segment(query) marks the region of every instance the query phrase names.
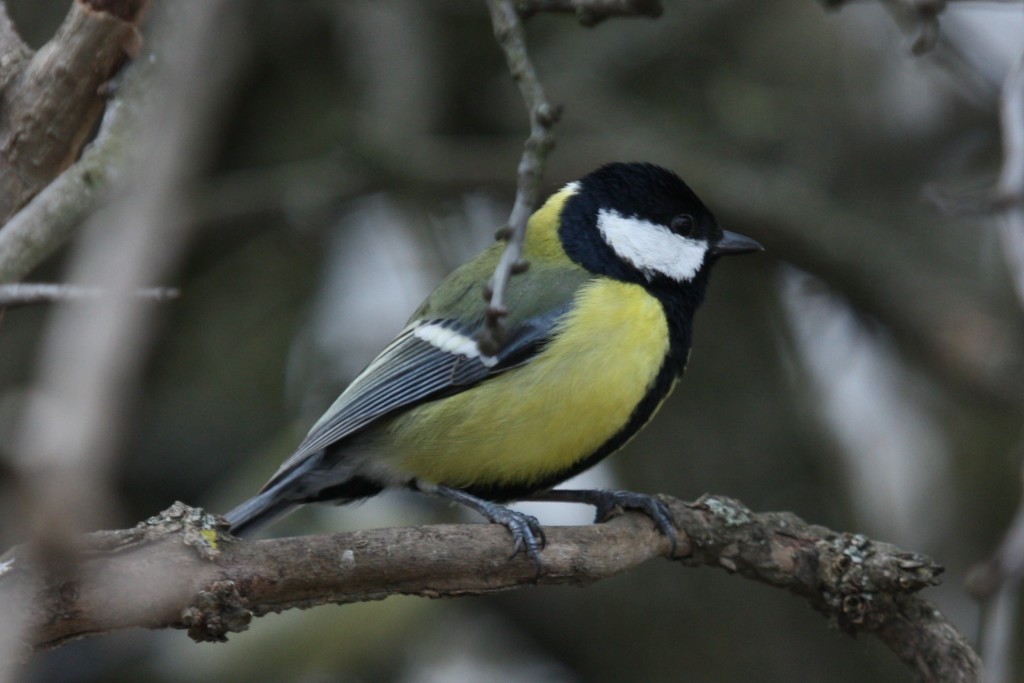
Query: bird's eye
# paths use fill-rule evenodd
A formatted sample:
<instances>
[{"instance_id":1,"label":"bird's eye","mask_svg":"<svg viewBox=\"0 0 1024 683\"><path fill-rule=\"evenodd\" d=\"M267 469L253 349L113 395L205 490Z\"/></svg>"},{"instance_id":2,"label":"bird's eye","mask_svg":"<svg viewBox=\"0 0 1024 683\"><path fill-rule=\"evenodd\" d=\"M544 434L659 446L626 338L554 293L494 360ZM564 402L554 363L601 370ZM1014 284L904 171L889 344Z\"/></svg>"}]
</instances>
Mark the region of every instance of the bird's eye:
<instances>
[{"instance_id":1,"label":"bird's eye","mask_svg":"<svg viewBox=\"0 0 1024 683\"><path fill-rule=\"evenodd\" d=\"M695 225L692 216L684 213L673 218L670 225L672 232L687 237L691 236L694 230Z\"/></svg>"}]
</instances>

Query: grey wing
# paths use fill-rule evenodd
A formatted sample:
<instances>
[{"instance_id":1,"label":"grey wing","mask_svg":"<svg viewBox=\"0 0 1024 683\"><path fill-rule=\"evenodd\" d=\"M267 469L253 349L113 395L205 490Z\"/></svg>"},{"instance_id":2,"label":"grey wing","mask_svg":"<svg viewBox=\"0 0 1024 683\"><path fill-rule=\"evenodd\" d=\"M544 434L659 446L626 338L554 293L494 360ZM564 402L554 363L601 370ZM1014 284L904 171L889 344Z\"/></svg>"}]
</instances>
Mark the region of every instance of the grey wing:
<instances>
[{"instance_id":1,"label":"grey wing","mask_svg":"<svg viewBox=\"0 0 1024 683\"><path fill-rule=\"evenodd\" d=\"M407 326L348 387L312 428L293 455L287 459L262 489L267 490L311 456L361 430L397 409L462 391L490 377L531 361L550 337L559 319L569 309L568 305L521 322L509 335L508 341L495 356L482 355L476 344L475 334L453 320L419 320Z\"/></svg>"}]
</instances>

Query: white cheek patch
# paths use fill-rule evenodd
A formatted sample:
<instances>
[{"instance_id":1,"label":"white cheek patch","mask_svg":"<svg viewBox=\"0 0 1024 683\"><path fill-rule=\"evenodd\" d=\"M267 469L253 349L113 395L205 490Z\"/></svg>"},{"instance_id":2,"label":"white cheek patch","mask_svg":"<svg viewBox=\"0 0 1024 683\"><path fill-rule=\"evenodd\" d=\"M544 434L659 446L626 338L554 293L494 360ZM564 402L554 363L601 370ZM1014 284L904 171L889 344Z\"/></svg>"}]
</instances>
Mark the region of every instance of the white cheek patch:
<instances>
[{"instance_id":1,"label":"white cheek patch","mask_svg":"<svg viewBox=\"0 0 1024 683\"><path fill-rule=\"evenodd\" d=\"M601 209L598 214L597 226L607 244L613 249L618 256L644 273L649 280L657 273L679 282L691 281L703 265L708 249L707 242L688 238L672 233L667 227L638 218L624 216L612 210Z\"/></svg>"},{"instance_id":2,"label":"white cheek patch","mask_svg":"<svg viewBox=\"0 0 1024 683\"><path fill-rule=\"evenodd\" d=\"M440 323L425 323L416 327L412 333L415 337L430 344L441 351L452 354L461 355L471 358L479 358L484 365L491 366L497 362L497 358L481 354L476 340L447 327Z\"/></svg>"}]
</instances>

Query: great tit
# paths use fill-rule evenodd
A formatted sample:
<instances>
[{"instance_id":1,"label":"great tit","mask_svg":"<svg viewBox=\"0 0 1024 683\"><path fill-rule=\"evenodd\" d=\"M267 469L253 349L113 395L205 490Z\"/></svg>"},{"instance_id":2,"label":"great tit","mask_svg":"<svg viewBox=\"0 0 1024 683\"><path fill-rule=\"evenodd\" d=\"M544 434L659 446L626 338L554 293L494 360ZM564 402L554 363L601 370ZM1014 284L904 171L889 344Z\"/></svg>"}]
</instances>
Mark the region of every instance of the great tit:
<instances>
[{"instance_id":1,"label":"great tit","mask_svg":"<svg viewBox=\"0 0 1024 683\"><path fill-rule=\"evenodd\" d=\"M412 316L405 328L348 386L258 494L226 514L232 534L243 535L302 504L314 502L346 503L368 498L388 488L405 487L455 501L510 529L515 545L514 555L523 549L537 564L545 537L537 519L500 504L523 499L581 502L596 506L599 522L619 508L638 509L649 515L674 545L675 533L663 503L650 496L628 492L551 490L621 448L650 420L682 374L688 358L694 314L704 297L711 268L720 256L761 250L755 240L721 229L710 211L675 173L647 163L611 163L556 191L529 220L523 251L530 267L509 280L504 344L494 353L485 353L478 342L488 306L482 295L501 255L500 241L450 274Z\"/></svg>"}]
</instances>

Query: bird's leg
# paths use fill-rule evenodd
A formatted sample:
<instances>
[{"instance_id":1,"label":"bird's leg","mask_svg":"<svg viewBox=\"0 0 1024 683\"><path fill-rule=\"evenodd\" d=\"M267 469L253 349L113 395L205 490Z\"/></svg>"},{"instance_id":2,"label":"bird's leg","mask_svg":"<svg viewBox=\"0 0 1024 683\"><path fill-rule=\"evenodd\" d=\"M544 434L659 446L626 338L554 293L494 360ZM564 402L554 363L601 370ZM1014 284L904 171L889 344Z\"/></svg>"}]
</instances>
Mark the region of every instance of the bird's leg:
<instances>
[{"instance_id":1,"label":"bird's leg","mask_svg":"<svg viewBox=\"0 0 1024 683\"><path fill-rule=\"evenodd\" d=\"M545 544L544 532L538 520L532 516L477 497L458 489L441 485L427 485L417 482L417 489L425 493L445 498L465 506L479 513L491 522L505 526L511 534L515 542L513 557L521 551L532 559L539 574L541 569L540 552Z\"/></svg>"},{"instance_id":2,"label":"bird's leg","mask_svg":"<svg viewBox=\"0 0 1024 683\"><path fill-rule=\"evenodd\" d=\"M652 519L656 526L669 540L672 556L676 553L677 541L677 533L667 506L660 500L650 495L632 492L600 489L588 490L573 490L555 489L535 494L528 499L533 501L582 503L594 506L596 510L595 523L604 522L625 510L634 510L642 512Z\"/></svg>"}]
</instances>

